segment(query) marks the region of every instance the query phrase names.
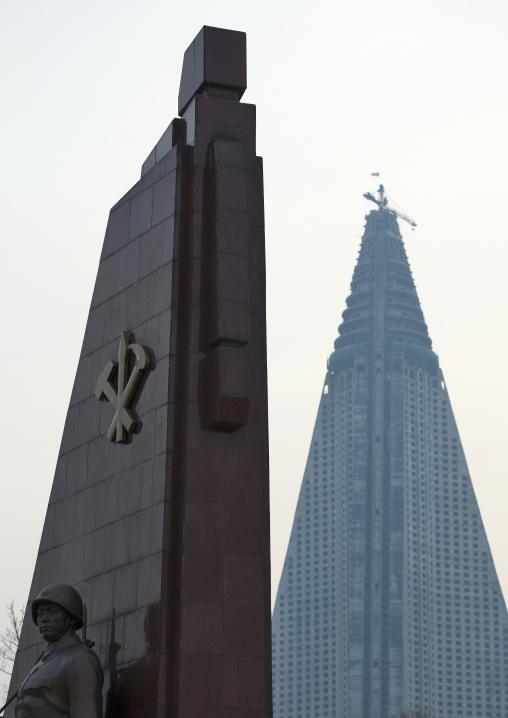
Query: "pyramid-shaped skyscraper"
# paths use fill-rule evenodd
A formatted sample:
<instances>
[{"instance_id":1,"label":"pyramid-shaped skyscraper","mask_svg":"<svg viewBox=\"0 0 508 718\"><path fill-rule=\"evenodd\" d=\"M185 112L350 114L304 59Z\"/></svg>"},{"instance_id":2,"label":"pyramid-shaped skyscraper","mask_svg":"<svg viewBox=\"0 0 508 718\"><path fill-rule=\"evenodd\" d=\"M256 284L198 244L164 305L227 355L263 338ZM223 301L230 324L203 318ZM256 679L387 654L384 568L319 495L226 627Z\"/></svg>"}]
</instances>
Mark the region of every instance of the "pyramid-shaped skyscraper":
<instances>
[{"instance_id":1,"label":"pyramid-shaped skyscraper","mask_svg":"<svg viewBox=\"0 0 508 718\"><path fill-rule=\"evenodd\" d=\"M432 347L407 259L395 212L381 202L368 216L343 320L329 362L275 607L272 624L274 717L280 718L399 718L401 710L424 711L427 718L506 718L508 714L508 617L439 361Z\"/></svg>"}]
</instances>

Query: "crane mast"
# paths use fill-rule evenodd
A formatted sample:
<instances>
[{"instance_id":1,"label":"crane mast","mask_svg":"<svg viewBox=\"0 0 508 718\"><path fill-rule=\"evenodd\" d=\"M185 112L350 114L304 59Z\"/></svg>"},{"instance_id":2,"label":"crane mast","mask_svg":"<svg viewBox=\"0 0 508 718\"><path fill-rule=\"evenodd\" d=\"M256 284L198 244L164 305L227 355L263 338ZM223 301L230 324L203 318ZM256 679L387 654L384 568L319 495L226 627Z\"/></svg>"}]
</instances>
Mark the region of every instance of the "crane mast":
<instances>
[{"instance_id":1,"label":"crane mast","mask_svg":"<svg viewBox=\"0 0 508 718\"><path fill-rule=\"evenodd\" d=\"M378 191L379 199L369 192L364 193L363 196L376 204L382 209L399 218L407 222L413 229L418 225L408 216L388 205L388 200L385 194L384 184L380 184Z\"/></svg>"}]
</instances>

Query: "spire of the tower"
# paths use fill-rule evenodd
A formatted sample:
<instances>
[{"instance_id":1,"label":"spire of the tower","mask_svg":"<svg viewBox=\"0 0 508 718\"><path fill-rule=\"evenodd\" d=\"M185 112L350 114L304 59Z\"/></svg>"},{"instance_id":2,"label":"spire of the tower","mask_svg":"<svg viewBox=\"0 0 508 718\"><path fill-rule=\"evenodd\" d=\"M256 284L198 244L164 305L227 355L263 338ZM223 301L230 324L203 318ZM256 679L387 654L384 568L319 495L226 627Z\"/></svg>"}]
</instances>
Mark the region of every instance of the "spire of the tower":
<instances>
[{"instance_id":1,"label":"spire of the tower","mask_svg":"<svg viewBox=\"0 0 508 718\"><path fill-rule=\"evenodd\" d=\"M382 325L386 346L403 345L407 350L420 348L428 351L428 358L433 362L435 355L430 351L432 345L419 301L396 217L382 209L370 211L366 218L366 224L359 255L351 284L351 292L346 301L347 307L342 315L343 321L338 327L339 335L334 344L335 351L330 358L330 370L334 370L336 364L345 356L344 349L366 351L372 344L375 328Z\"/></svg>"}]
</instances>

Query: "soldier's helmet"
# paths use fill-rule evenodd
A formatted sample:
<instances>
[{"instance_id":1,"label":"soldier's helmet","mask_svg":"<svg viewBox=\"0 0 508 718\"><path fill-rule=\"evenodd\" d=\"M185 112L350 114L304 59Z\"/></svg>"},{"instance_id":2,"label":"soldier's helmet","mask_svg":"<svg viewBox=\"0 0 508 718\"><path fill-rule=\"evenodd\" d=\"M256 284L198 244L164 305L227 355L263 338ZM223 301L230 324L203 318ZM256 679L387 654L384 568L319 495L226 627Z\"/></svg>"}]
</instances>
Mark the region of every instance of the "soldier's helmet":
<instances>
[{"instance_id":1,"label":"soldier's helmet","mask_svg":"<svg viewBox=\"0 0 508 718\"><path fill-rule=\"evenodd\" d=\"M42 589L38 595L34 600L31 608L33 621L37 626L37 608L42 603L47 602L56 604L68 611L76 620L75 626L77 630L83 626L83 602L78 592L70 585L59 583L53 583Z\"/></svg>"}]
</instances>

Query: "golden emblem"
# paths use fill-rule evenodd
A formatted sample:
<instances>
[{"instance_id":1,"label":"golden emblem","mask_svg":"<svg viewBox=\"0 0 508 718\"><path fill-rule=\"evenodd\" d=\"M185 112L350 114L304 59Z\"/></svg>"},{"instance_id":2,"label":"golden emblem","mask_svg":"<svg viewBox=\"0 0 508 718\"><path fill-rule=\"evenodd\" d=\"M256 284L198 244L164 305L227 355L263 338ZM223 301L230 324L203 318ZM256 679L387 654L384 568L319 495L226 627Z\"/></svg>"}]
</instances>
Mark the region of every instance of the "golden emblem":
<instances>
[{"instance_id":1,"label":"golden emblem","mask_svg":"<svg viewBox=\"0 0 508 718\"><path fill-rule=\"evenodd\" d=\"M109 440L119 443L125 442L129 433L135 428L137 422L129 409L130 404L144 372L150 367L150 358L147 348L135 343L128 344L127 334L124 330L121 335L118 356L118 362L109 361L100 375L95 392L96 397L100 400L107 399L116 411L107 435ZM137 362L128 378L128 351L133 351ZM117 388L111 381L117 373Z\"/></svg>"}]
</instances>

